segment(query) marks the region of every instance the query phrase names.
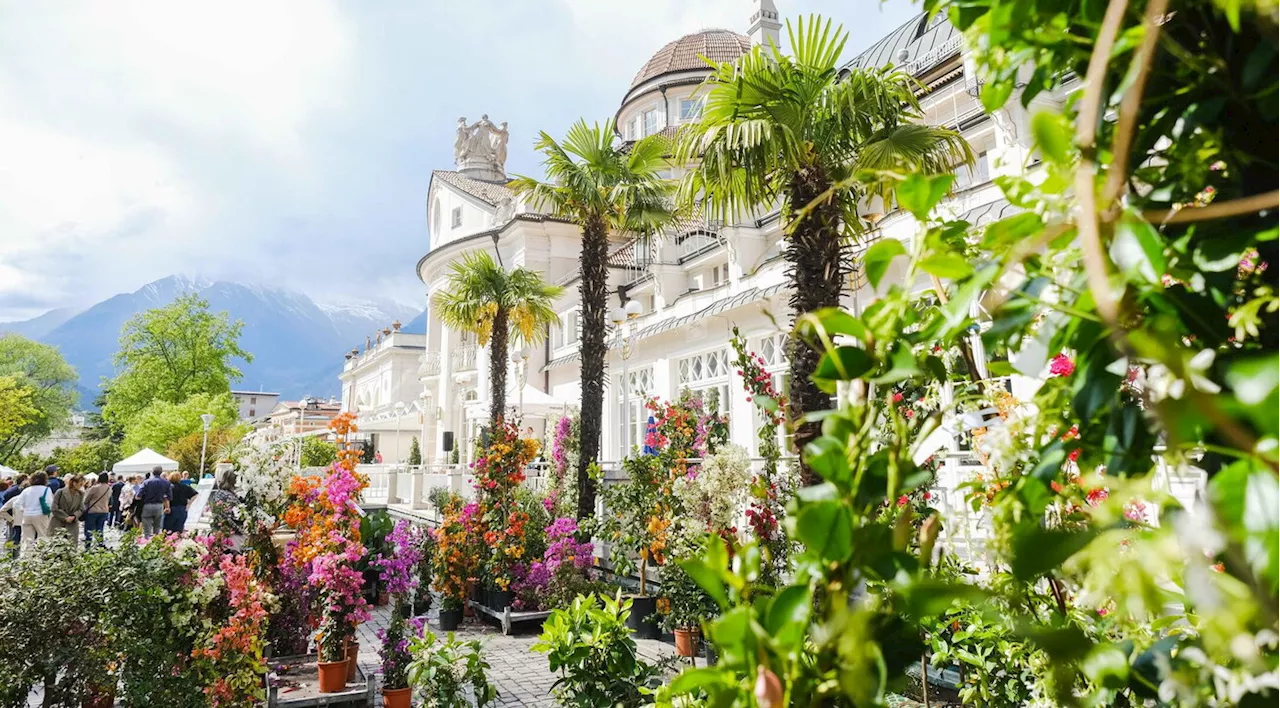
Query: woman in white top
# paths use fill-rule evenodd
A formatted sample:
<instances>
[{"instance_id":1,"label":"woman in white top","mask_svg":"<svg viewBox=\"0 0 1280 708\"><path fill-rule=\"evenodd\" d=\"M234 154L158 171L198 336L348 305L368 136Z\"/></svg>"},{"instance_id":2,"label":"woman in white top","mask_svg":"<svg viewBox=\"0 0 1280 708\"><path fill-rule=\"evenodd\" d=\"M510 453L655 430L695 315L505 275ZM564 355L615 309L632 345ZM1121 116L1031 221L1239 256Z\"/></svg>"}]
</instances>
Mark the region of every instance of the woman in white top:
<instances>
[{"instance_id":1,"label":"woman in white top","mask_svg":"<svg viewBox=\"0 0 1280 708\"><path fill-rule=\"evenodd\" d=\"M53 507L53 492L47 487L48 477L45 472L37 472L30 478L28 486L18 496L18 504L22 509L22 553L25 555L33 551L37 540L46 537L49 533L50 514Z\"/></svg>"}]
</instances>

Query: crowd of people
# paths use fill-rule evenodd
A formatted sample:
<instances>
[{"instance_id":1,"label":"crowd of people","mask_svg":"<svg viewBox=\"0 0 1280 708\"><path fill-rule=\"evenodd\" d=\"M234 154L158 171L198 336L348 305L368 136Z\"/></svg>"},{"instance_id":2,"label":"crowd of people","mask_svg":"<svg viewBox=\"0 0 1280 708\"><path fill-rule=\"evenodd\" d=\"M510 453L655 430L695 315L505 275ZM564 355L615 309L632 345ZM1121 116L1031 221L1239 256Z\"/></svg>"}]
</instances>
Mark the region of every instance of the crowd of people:
<instances>
[{"instance_id":1,"label":"crowd of people","mask_svg":"<svg viewBox=\"0 0 1280 708\"><path fill-rule=\"evenodd\" d=\"M50 465L41 471L0 481L0 520L6 527L5 539L12 545L12 553L29 553L39 539L60 534L75 539L82 539L86 549L105 545L106 528L110 527L122 530L137 527L148 538L160 532L182 533L186 528L188 506L199 494L189 472L174 472L167 474L157 465L149 475L127 475L104 472L94 475L60 477L58 465Z\"/></svg>"}]
</instances>

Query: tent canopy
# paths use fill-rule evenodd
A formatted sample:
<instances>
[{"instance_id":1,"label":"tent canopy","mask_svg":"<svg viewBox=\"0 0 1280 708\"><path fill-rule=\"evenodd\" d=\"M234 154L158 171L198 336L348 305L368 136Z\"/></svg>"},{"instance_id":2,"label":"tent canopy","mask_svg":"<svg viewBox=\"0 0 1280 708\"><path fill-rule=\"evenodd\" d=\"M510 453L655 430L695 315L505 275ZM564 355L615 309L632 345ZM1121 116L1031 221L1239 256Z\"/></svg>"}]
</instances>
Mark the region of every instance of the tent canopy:
<instances>
[{"instance_id":1,"label":"tent canopy","mask_svg":"<svg viewBox=\"0 0 1280 708\"><path fill-rule=\"evenodd\" d=\"M111 470L115 473L150 473L157 464L163 471L178 471L179 463L150 449L146 448L125 459L116 463Z\"/></svg>"},{"instance_id":2,"label":"tent canopy","mask_svg":"<svg viewBox=\"0 0 1280 708\"><path fill-rule=\"evenodd\" d=\"M519 389L513 386L509 387L506 396L506 403L508 408L522 408L521 413L527 417L540 418L545 418L565 412L570 404L566 402L555 398L526 383L523 388L523 397ZM468 405L467 412L470 417L480 417L488 414L488 402L476 402Z\"/></svg>"},{"instance_id":3,"label":"tent canopy","mask_svg":"<svg viewBox=\"0 0 1280 708\"><path fill-rule=\"evenodd\" d=\"M0 465L0 478L11 478L16 476L20 473L18 471L1 464Z\"/></svg>"}]
</instances>

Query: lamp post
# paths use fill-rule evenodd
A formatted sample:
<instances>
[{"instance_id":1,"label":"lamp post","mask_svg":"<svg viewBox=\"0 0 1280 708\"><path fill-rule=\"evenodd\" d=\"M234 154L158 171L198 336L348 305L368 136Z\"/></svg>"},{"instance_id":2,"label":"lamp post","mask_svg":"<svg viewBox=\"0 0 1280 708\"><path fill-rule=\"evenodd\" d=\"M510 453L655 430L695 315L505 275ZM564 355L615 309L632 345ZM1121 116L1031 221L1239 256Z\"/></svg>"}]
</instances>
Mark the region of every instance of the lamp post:
<instances>
[{"instance_id":1,"label":"lamp post","mask_svg":"<svg viewBox=\"0 0 1280 708\"><path fill-rule=\"evenodd\" d=\"M401 418L406 407L404 401L398 401L394 404L394 408L396 419L396 456L397 462L401 461Z\"/></svg>"},{"instance_id":2,"label":"lamp post","mask_svg":"<svg viewBox=\"0 0 1280 708\"><path fill-rule=\"evenodd\" d=\"M203 477L205 469L208 434L211 425L215 418L214 414L206 413L200 416L203 427L203 437L199 475L198 479Z\"/></svg>"},{"instance_id":3,"label":"lamp post","mask_svg":"<svg viewBox=\"0 0 1280 708\"><path fill-rule=\"evenodd\" d=\"M303 451L302 436L302 431L305 421L305 411L311 400L304 396L299 402L299 410L298 423L294 433L297 440L297 457L299 470L302 466L302 455Z\"/></svg>"},{"instance_id":4,"label":"lamp post","mask_svg":"<svg viewBox=\"0 0 1280 708\"><path fill-rule=\"evenodd\" d=\"M642 307L638 300L626 300L622 306L614 308L611 312L611 320L619 332L619 347L622 364L622 401L624 429L623 434L623 456L627 455L631 448L631 429L629 395L628 361L632 353L628 345L627 336L628 323L642 313Z\"/></svg>"},{"instance_id":5,"label":"lamp post","mask_svg":"<svg viewBox=\"0 0 1280 708\"><path fill-rule=\"evenodd\" d=\"M533 353L532 349L527 347L512 352L510 356L511 362L517 366L518 378L518 408L521 419L523 419L523 392L526 382L528 360L529 360Z\"/></svg>"}]
</instances>

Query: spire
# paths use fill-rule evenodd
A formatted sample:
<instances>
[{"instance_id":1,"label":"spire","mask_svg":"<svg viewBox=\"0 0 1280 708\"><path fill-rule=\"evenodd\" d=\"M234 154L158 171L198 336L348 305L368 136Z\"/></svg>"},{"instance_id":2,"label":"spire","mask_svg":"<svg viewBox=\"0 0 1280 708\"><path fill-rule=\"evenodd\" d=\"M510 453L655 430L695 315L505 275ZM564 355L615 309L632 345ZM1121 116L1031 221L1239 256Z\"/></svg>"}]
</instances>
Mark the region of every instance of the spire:
<instances>
[{"instance_id":1,"label":"spire","mask_svg":"<svg viewBox=\"0 0 1280 708\"><path fill-rule=\"evenodd\" d=\"M777 8L773 0L753 0L753 7L748 34L753 44L766 45L771 42L775 45L780 45L780 33L781 25Z\"/></svg>"}]
</instances>

